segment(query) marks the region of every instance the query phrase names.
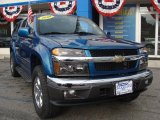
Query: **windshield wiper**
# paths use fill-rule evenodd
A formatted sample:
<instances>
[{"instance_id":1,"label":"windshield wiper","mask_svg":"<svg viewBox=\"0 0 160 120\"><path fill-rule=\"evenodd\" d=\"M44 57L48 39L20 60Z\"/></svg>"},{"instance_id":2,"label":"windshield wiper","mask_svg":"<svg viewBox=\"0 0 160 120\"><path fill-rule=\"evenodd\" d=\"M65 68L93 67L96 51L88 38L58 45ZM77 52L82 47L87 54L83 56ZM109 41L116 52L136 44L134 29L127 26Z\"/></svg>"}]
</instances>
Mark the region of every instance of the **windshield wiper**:
<instances>
[{"instance_id":1,"label":"windshield wiper","mask_svg":"<svg viewBox=\"0 0 160 120\"><path fill-rule=\"evenodd\" d=\"M75 34L84 35L95 35L95 34L88 32L75 32Z\"/></svg>"},{"instance_id":2,"label":"windshield wiper","mask_svg":"<svg viewBox=\"0 0 160 120\"><path fill-rule=\"evenodd\" d=\"M59 34L68 34L66 33L55 32L52 32L48 33L44 33L40 35L46 35Z\"/></svg>"}]
</instances>

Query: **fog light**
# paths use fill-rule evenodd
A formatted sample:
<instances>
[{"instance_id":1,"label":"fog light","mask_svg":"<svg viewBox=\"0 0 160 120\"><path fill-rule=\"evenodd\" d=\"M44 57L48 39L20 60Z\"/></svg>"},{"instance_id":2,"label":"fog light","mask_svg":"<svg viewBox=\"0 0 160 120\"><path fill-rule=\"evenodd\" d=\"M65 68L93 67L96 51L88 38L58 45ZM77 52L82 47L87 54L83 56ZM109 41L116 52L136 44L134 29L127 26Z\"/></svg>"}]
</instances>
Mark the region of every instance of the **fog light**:
<instances>
[{"instance_id":1,"label":"fog light","mask_svg":"<svg viewBox=\"0 0 160 120\"><path fill-rule=\"evenodd\" d=\"M67 90L65 91L64 92L64 98L72 98L76 97L76 91L74 90Z\"/></svg>"}]
</instances>

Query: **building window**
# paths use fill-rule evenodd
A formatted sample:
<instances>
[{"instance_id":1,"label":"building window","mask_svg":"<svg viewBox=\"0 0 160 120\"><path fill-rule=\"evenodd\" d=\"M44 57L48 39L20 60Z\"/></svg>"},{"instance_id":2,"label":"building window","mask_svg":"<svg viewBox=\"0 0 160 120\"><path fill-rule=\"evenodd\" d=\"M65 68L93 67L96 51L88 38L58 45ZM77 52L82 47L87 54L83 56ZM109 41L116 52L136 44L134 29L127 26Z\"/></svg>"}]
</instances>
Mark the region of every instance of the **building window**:
<instances>
[{"instance_id":1,"label":"building window","mask_svg":"<svg viewBox=\"0 0 160 120\"><path fill-rule=\"evenodd\" d=\"M0 48L9 48L9 45L11 37L11 24L3 19L2 15L0 15Z\"/></svg>"},{"instance_id":2,"label":"building window","mask_svg":"<svg viewBox=\"0 0 160 120\"><path fill-rule=\"evenodd\" d=\"M120 39L124 39L128 40L135 41L136 33L135 35L136 29L136 5L126 5L116 16L110 17L103 17L103 30L104 30L106 34L110 34L113 38Z\"/></svg>"},{"instance_id":3,"label":"building window","mask_svg":"<svg viewBox=\"0 0 160 120\"><path fill-rule=\"evenodd\" d=\"M151 16L155 16L155 14L142 14L141 17L141 41L147 48L150 55L154 55L155 49L155 32L156 20Z\"/></svg>"},{"instance_id":4,"label":"building window","mask_svg":"<svg viewBox=\"0 0 160 120\"><path fill-rule=\"evenodd\" d=\"M151 4L147 4L149 5L142 5L141 4L140 9L141 27L140 25L141 29L141 43L143 43L146 47L148 49L149 55L153 56L154 57L159 57L160 55L160 15L158 13Z\"/></svg>"}]
</instances>

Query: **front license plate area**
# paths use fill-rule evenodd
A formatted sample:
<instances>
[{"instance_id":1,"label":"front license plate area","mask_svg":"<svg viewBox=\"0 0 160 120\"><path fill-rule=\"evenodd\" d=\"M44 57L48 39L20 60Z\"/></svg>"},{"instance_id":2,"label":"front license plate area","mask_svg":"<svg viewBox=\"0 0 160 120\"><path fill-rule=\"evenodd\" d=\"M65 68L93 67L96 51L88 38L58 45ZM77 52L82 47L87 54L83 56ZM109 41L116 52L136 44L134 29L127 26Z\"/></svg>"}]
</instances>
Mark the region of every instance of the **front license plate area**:
<instances>
[{"instance_id":1,"label":"front license plate area","mask_svg":"<svg viewBox=\"0 0 160 120\"><path fill-rule=\"evenodd\" d=\"M133 81L122 81L124 82L120 82L116 83L116 94L117 96L126 94L133 93Z\"/></svg>"}]
</instances>

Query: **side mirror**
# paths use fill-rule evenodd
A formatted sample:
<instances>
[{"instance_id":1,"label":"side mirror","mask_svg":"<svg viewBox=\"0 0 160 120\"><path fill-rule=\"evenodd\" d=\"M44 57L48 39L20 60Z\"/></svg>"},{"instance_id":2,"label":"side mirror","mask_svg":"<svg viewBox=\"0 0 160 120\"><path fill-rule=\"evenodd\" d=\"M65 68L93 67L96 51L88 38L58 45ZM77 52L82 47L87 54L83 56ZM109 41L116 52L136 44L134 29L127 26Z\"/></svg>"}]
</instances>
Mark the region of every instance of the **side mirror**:
<instances>
[{"instance_id":1,"label":"side mirror","mask_svg":"<svg viewBox=\"0 0 160 120\"><path fill-rule=\"evenodd\" d=\"M30 35L29 30L29 28L20 28L18 32L18 35L21 37L29 38L29 33Z\"/></svg>"}]
</instances>

